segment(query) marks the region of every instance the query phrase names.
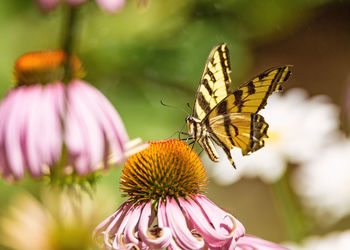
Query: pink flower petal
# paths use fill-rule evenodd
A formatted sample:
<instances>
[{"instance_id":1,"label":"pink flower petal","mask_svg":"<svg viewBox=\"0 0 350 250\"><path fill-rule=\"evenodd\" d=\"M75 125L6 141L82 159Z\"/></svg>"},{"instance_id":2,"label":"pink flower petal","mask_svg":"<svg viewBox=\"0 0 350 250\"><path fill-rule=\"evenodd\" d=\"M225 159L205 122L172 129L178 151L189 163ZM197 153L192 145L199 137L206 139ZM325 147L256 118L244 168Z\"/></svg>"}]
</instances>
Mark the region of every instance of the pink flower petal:
<instances>
[{"instance_id":1,"label":"pink flower petal","mask_svg":"<svg viewBox=\"0 0 350 250\"><path fill-rule=\"evenodd\" d=\"M148 246L152 248L159 249L165 248L169 245L170 241L172 238L172 234L170 228L167 227L161 228L160 236L158 237L150 234L149 230L149 226L153 223L148 219L152 217L151 212L152 214L151 202L148 202L143 208L139 224L139 235L143 242L145 242Z\"/></svg>"},{"instance_id":2,"label":"pink flower petal","mask_svg":"<svg viewBox=\"0 0 350 250\"><path fill-rule=\"evenodd\" d=\"M0 161L1 166L0 168L4 176L7 180L10 180L13 174L9 166L6 155L6 144L5 146L6 138L6 133L8 118L11 113L14 106L13 102L16 102L18 90L16 91L10 91L4 99L1 104L0 109L0 141L0 145L1 163Z\"/></svg>"},{"instance_id":3,"label":"pink flower petal","mask_svg":"<svg viewBox=\"0 0 350 250\"><path fill-rule=\"evenodd\" d=\"M108 218L107 222L106 220L100 224L101 226L96 227L99 229L95 232L97 233L103 229L105 226L105 230L103 231L104 235L104 241L107 246L114 249L118 249L120 245L119 239L120 240L128 220L132 212L133 206L131 206L127 203L126 202L124 206L122 205L115 214L114 218ZM110 242L111 239L113 239L113 242ZM108 223L111 219L111 221L108 225Z\"/></svg>"},{"instance_id":4,"label":"pink flower petal","mask_svg":"<svg viewBox=\"0 0 350 250\"><path fill-rule=\"evenodd\" d=\"M162 201L162 200L159 201L157 218L158 222L158 226L161 228L169 228L169 225L167 221L166 208L165 202L164 204ZM181 249L176 243L174 240L175 239L171 239L170 243L168 247L171 250L181 250Z\"/></svg>"},{"instance_id":5,"label":"pink flower petal","mask_svg":"<svg viewBox=\"0 0 350 250\"><path fill-rule=\"evenodd\" d=\"M97 122L90 111L86 106L87 101L93 102L96 100L86 100L80 96L80 86L73 83L70 83L68 91L68 105L66 121L66 132L65 139L69 151L72 155L77 172L82 175L88 174L90 172L99 164L103 158L104 152L104 138Z\"/></svg>"},{"instance_id":6,"label":"pink flower petal","mask_svg":"<svg viewBox=\"0 0 350 250\"><path fill-rule=\"evenodd\" d=\"M113 222L118 221L125 211L125 209L131 205L127 203L123 203L114 213L103 221L95 228L93 232L93 236L94 238L98 237L99 234L104 232L112 223Z\"/></svg>"},{"instance_id":7,"label":"pink flower petal","mask_svg":"<svg viewBox=\"0 0 350 250\"><path fill-rule=\"evenodd\" d=\"M186 201L182 198L179 198L179 201L183 208L187 213L191 222L193 223L196 229L210 246L218 247L222 247L224 245L233 238L234 231L236 226L232 224L231 232L227 232L223 233L213 227L212 221L216 221L215 220L223 222L225 217L222 217L221 214L211 214L210 216L207 214L205 209L198 205L195 201L191 200ZM232 221L234 221L234 217L228 214L225 216L231 216Z\"/></svg>"},{"instance_id":8,"label":"pink flower petal","mask_svg":"<svg viewBox=\"0 0 350 250\"><path fill-rule=\"evenodd\" d=\"M135 207L133 206L131 206L126 212L124 217L121 222L111 227L106 228L106 232L112 231L110 229L116 230L115 237L112 245L113 249L119 249L122 247L126 247L130 250L133 245L134 247L134 244L125 241L125 232L127 224L130 219L130 218L134 217L135 213ZM137 212L136 210L136 214L137 216Z\"/></svg>"},{"instance_id":9,"label":"pink flower petal","mask_svg":"<svg viewBox=\"0 0 350 250\"><path fill-rule=\"evenodd\" d=\"M13 90L11 94L12 95L11 102L9 107L8 116L2 118L6 120L4 126L2 130L3 145L8 168L14 176L18 179L23 178L24 174L25 161L24 156L22 152L21 142L22 128L22 121L26 119L23 118L27 115L25 111L29 105L23 105L28 99L26 93L27 91L31 92L31 89L26 87L20 87L20 88Z\"/></svg>"},{"instance_id":10,"label":"pink flower petal","mask_svg":"<svg viewBox=\"0 0 350 250\"><path fill-rule=\"evenodd\" d=\"M105 136L107 140L105 144L109 146L114 156L119 156L120 160L124 158L124 146L128 140L128 137L123 124L117 112L114 108L110 109L110 103L106 99L98 90L91 86L81 81L75 81L75 85L79 85L80 90L80 94L87 100L95 100L95 102L87 102L87 107L93 115L98 123ZM108 151L106 155L108 157ZM104 159L105 161L108 159Z\"/></svg>"},{"instance_id":11,"label":"pink flower petal","mask_svg":"<svg viewBox=\"0 0 350 250\"><path fill-rule=\"evenodd\" d=\"M196 238L191 232L188 228L186 220L183 213L178 205L174 199L167 198L167 203L165 207L166 212L166 216L167 222L172 231L173 235L176 239L176 243L178 244L180 248L191 249L199 249L205 246L205 242L200 238Z\"/></svg>"},{"instance_id":12,"label":"pink flower petal","mask_svg":"<svg viewBox=\"0 0 350 250\"><path fill-rule=\"evenodd\" d=\"M246 235L238 239L236 249L239 250L253 250L257 249L262 250L286 250L288 249L284 247L268 241L249 235Z\"/></svg>"},{"instance_id":13,"label":"pink flower petal","mask_svg":"<svg viewBox=\"0 0 350 250\"><path fill-rule=\"evenodd\" d=\"M112 13L117 11L123 7L125 3L125 0L96 0L96 1L102 9L108 12L110 12Z\"/></svg>"},{"instance_id":14,"label":"pink flower petal","mask_svg":"<svg viewBox=\"0 0 350 250\"><path fill-rule=\"evenodd\" d=\"M229 233L234 229L233 234L233 238L236 239L243 236L245 233L245 229L243 225L235 218L230 214L221 209L206 197L202 195L196 195L195 199L206 213L211 220L211 222L216 230L220 230L223 233ZM234 220L234 223L231 221ZM235 228L234 228L234 224L235 224Z\"/></svg>"},{"instance_id":15,"label":"pink flower petal","mask_svg":"<svg viewBox=\"0 0 350 250\"><path fill-rule=\"evenodd\" d=\"M46 144L43 140L41 149L45 156L45 163L51 166L58 160L61 154L62 144L62 138L61 115L63 111L63 107L64 89L62 85L58 83L56 84L50 84L45 87L45 95L43 98L43 102L46 104L42 106L45 117L45 126L43 129L43 136L41 136L45 138Z\"/></svg>"},{"instance_id":16,"label":"pink flower petal","mask_svg":"<svg viewBox=\"0 0 350 250\"><path fill-rule=\"evenodd\" d=\"M41 148L42 144L41 144L40 140L45 139L42 133L43 126L45 126L45 120L43 119L41 106L47 104L42 102L43 92L41 85L35 85L27 88L31 88L31 92L30 95L26 95L26 99L30 99L30 103L27 104L28 112L26 122L27 124L22 127L22 130L25 131L23 137L22 146L24 149L26 161L28 165L28 169L32 176L37 177L42 176L42 170L43 158ZM26 104L22 102L22 106Z\"/></svg>"},{"instance_id":17,"label":"pink flower petal","mask_svg":"<svg viewBox=\"0 0 350 250\"><path fill-rule=\"evenodd\" d=\"M126 242L132 243L136 245L137 245L140 243L135 234L137 233L137 225L139 221L141 213L142 207L143 206L138 206L133 210L132 215L128 221L125 228L125 234L124 236L126 240Z\"/></svg>"},{"instance_id":18,"label":"pink flower petal","mask_svg":"<svg viewBox=\"0 0 350 250\"><path fill-rule=\"evenodd\" d=\"M115 109L102 93L97 90L93 87L87 84L86 90L89 89L89 92L93 92L93 95L96 96L96 105L98 105L100 109L100 113L104 116L107 122L104 123L104 127L106 131L106 133L113 155L123 161L123 157L125 149L125 145L129 140L126 130L120 117Z\"/></svg>"}]
</instances>

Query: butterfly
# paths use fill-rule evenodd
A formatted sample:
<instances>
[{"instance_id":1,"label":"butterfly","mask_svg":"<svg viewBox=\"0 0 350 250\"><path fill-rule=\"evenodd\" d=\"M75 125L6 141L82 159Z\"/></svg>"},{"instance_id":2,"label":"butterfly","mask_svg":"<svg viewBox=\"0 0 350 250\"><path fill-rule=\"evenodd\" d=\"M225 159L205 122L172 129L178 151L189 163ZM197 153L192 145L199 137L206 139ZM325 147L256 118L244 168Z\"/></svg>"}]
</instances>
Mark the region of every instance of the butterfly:
<instances>
[{"instance_id":1,"label":"butterfly","mask_svg":"<svg viewBox=\"0 0 350 250\"><path fill-rule=\"evenodd\" d=\"M222 43L214 47L210 53L203 72L195 98L192 115L186 117L189 136L203 148L207 153L210 159L215 162L219 162L219 156L214 144L215 143L223 149L234 168L235 168L234 162L231 156L230 150L236 147L240 148L243 155L256 151L264 146L264 138L267 138L267 131L269 126L258 112L265 107L268 98L273 92L282 90L282 83L288 79L291 73L291 66L289 65L271 68L260 74L243 84L237 89L233 91L229 89L231 82L230 74L231 70L229 55L229 51L226 44Z\"/></svg>"}]
</instances>

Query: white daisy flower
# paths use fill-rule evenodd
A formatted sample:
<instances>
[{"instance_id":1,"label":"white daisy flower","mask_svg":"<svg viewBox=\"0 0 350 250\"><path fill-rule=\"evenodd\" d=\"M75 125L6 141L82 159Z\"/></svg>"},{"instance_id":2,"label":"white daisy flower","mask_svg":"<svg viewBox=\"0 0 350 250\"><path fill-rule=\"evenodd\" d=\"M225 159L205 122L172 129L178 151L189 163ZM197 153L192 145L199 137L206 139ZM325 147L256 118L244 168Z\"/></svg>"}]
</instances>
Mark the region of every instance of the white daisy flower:
<instances>
[{"instance_id":1,"label":"white daisy flower","mask_svg":"<svg viewBox=\"0 0 350 250\"><path fill-rule=\"evenodd\" d=\"M298 164L306 162L315 157L317 157L321 148L338 138L339 118L338 120L339 110L335 105L331 104L326 96L316 96L309 99L305 90L301 89L293 89L288 91L285 95L273 94L269 99L266 108L260 112L269 125L268 134L269 138L265 139L265 147L254 153L248 156L242 156L240 149L236 148L230 152L238 169L232 174L232 167L225 155L221 150L221 162L211 164L208 160L209 171L216 180L222 184L230 184L238 180L242 177L259 177L264 181L269 183L278 180L283 174L288 162ZM204 156L205 160L209 158Z\"/></svg>"},{"instance_id":2,"label":"white daisy flower","mask_svg":"<svg viewBox=\"0 0 350 250\"><path fill-rule=\"evenodd\" d=\"M346 230L348 231L340 232L334 232L329 234L325 236L312 236L305 239L301 245L297 245L293 243L286 244L284 245L290 249L297 250L330 250L328 249L337 250L350 249L350 230Z\"/></svg>"},{"instance_id":3,"label":"white daisy flower","mask_svg":"<svg viewBox=\"0 0 350 250\"><path fill-rule=\"evenodd\" d=\"M350 158L350 140L344 139L338 143L324 149L315 160L305 164L296 170L293 177L293 186L296 191L301 197L304 205L309 208L311 214L321 219L322 224L330 224L340 219L345 216L350 214Z\"/></svg>"}]
</instances>

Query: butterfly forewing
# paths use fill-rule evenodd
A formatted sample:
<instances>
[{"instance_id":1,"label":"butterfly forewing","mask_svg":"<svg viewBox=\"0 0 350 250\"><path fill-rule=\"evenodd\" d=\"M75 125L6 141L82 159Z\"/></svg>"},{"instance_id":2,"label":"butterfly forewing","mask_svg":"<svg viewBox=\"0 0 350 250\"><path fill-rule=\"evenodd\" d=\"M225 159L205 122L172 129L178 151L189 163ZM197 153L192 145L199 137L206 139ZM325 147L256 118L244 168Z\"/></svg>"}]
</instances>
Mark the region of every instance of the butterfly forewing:
<instances>
[{"instance_id":1,"label":"butterfly forewing","mask_svg":"<svg viewBox=\"0 0 350 250\"><path fill-rule=\"evenodd\" d=\"M244 112L255 113L264 108L267 102L267 98L274 92L282 89L281 83L285 82L289 78L291 71L291 66L284 66L272 68L268 70L249 81L242 85L236 90L221 101L208 115L209 119L221 114L234 113Z\"/></svg>"},{"instance_id":2,"label":"butterfly forewing","mask_svg":"<svg viewBox=\"0 0 350 250\"><path fill-rule=\"evenodd\" d=\"M228 95L229 91L228 89L231 83L230 75L229 75L231 71L229 59L229 53L226 44L220 44L214 47L209 56L204 70L199 85L196 95L195 101L193 109L193 116L201 120L223 99Z\"/></svg>"}]
</instances>

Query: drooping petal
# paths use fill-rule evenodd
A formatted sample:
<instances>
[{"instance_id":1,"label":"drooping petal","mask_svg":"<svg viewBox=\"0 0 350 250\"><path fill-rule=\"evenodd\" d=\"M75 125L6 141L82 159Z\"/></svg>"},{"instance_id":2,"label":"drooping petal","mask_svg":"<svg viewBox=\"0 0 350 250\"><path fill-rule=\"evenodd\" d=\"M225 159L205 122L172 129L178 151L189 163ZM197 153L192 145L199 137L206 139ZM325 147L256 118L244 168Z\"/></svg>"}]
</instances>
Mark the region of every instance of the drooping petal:
<instances>
[{"instance_id":1,"label":"drooping petal","mask_svg":"<svg viewBox=\"0 0 350 250\"><path fill-rule=\"evenodd\" d=\"M43 153L40 148L47 143L43 144L41 142L44 138L43 130L43 126L45 126L45 121L43 117L41 106L47 104L42 102L43 100L43 91L41 85L36 85L31 87L31 91L30 96L27 94L26 98L30 99L30 103L28 103L27 119L27 125L22 127L23 134L23 138L21 141L21 145L23 149L26 160L26 164L28 164L28 169L32 176L37 177L41 176L42 172L43 157Z\"/></svg>"},{"instance_id":2,"label":"drooping petal","mask_svg":"<svg viewBox=\"0 0 350 250\"><path fill-rule=\"evenodd\" d=\"M188 249L199 249L204 247L205 243L203 239L195 237L189 229L187 225L186 219L181 209L178 205L174 199L167 198L166 209L165 207L166 212L166 216L167 222L172 231L177 243L181 248Z\"/></svg>"},{"instance_id":3,"label":"drooping petal","mask_svg":"<svg viewBox=\"0 0 350 250\"><path fill-rule=\"evenodd\" d=\"M94 117L103 132L105 139L105 144L109 146L109 149L116 158L120 160L124 158L125 143L129 140L124 126L117 112L106 99L98 90L91 86L81 81L75 81L75 85L79 86L80 89L79 94L83 96L87 100L94 100L94 102L90 101L86 102L87 107ZM105 161L108 159L104 159Z\"/></svg>"},{"instance_id":4,"label":"drooping petal","mask_svg":"<svg viewBox=\"0 0 350 250\"><path fill-rule=\"evenodd\" d=\"M46 151L45 156L46 162L51 166L58 160L61 154L62 144L62 133L63 129L61 125L61 119L63 111L64 99L64 88L63 84L57 83L50 85L45 86L45 96L44 100L46 101L43 108L45 113L45 127L43 131L43 137L46 137L47 145L43 142L42 148L43 152Z\"/></svg>"},{"instance_id":5,"label":"drooping petal","mask_svg":"<svg viewBox=\"0 0 350 250\"><path fill-rule=\"evenodd\" d=\"M206 197L203 195L198 195L194 197L196 198L195 199L200 205L207 214L209 219L210 218L211 218L211 222L217 230L221 229L223 233L231 232L231 229L233 234L233 238L236 239L243 236L245 233L245 229L243 225L235 218L229 213L220 208L211 201Z\"/></svg>"},{"instance_id":6,"label":"drooping petal","mask_svg":"<svg viewBox=\"0 0 350 250\"><path fill-rule=\"evenodd\" d=\"M93 233L93 237L96 238L98 237L100 233L103 233L110 224L116 220L119 220L123 213L126 208L127 207L131 205L127 203L123 203L113 214L108 217L103 221L94 229Z\"/></svg>"},{"instance_id":7,"label":"drooping petal","mask_svg":"<svg viewBox=\"0 0 350 250\"><path fill-rule=\"evenodd\" d=\"M231 218L231 222L232 228L227 232L223 232L218 228L213 227L214 223L220 222L223 224L225 217L222 217L222 213L217 214L211 213L213 214L207 213L206 210L193 200L190 199L187 201L182 198L179 198L179 201L183 208L186 212L190 220L193 224L196 229L210 246L220 247L224 245L233 238L234 233L236 228L235 220L232 215L227 214L224 216ZM219 226L222 227L222 225Z\"/></svg>"},{"instance_id":8,"label":"drooping petal","mask_svg":"<svg viewBox=\"0 0 350 250\"><path fill-rule=\"evenodd\" d=\"M286 250L288 249L284 247L268 241L249 235L246 235L238 239L236 249L239 250L253 250L257 249L262 250Z\"/></svg>"},{"instance_id":9,"label":"drooping petal","mask_svg":"<svg viewBox=\"0 0 350 250\"><path fill-rule=\"evenodd\" d=\"M9 104L7 116L4 117L6 123L4 125L3 133L1 136L3 139L4 154L6 158L8 168L16 179L23 178L24 174L25 159L22 150L21 143L22 123L25 118L27 114L23 111L29 107L21 105L27 101L30 102L27 98L26 91L32 92L29 88L27 89L24 87L13 91L9 95L13 95Z\"/></svg>"},{"instance_id":10,"label":"drooping petal","mask_svg":"<svg viewBox=\"0 0 350 250\"><path fill-rule=\"evenodd\" d=\"M90 172L100 163L103 158L104 148L104 143L103 134L99 126L98 121L94 118L92 113L88 108L86 104L88 102L93 102L96 100L87 100L80 95L80 90L82 86L74 82L69 85L68 94L68 107L66 124L67 122L66 140L69 151L73 153L74 163L79 174L85 175Z\"/></svg>"},{"instance_id":11,"label":"drooping petal","mask_svg":"<svg viewBox=\"0 0 350 250\"><path fill-rule=\"evenodd\" d=\"M125 204L125 206L121 206L120 211L120 213L117 213L113 220L108 224L104 224L108 227L103 231L105 244L112 249L118 249L119 246L122 245L120 241L122 238L125 227L130 216L132 212L133 206L130 206L130 204Z\"/></svg>"},{"instance_id":12,"label":"drooping petal","mask_svg":"<svg viewBox=\"0 0 350 250\"><path fill-rule=\"evenodd\" d=\"M162 228L158 228L160 229L159 236L157 234L156 236L150 233L149 228L151 224L149 220L149 217L150 219L152 213L151 202L148 202L143 208L139 224L139 235L143 242L145 242L149 247L157 249L161 249L166 247L169 245L170 241L172 238L172 234L170 228L166 227Z\"/></svg>"},{"instance_id":13,"label":"drooping petal","mask_svg":"<svg viewBox=\"0 0 350 250\"><path fill-rule=\"evenodd\" d=\"M140 243L138 238L137 237L137 226L139 222L142 209L142 206L138 206L133 210L132 215L128 221L125 228L125 232L124 236L127 242L130 243L137 245Z\"/></svg>"},{"instance_id":14,"label":"drooping petal","mask_svg":"<svg viewBox=\"0 0 350 250\"><path fill-rule=\"evenodd\" d=\"M110 147L110 150L113 156L115 164L120 164L124 157L125 145L129 140L125 127L120 117L117 112L113 106L106 98L103 94L95 89L91 86L89 86L91 92L95 92L96 98L96 104L99 105L101 114L105 117L108 122L104 123L104 127L106 131L106 135L108 139Z\"/></svg>"},{"instance_id":15,"label":"drooping petal","mask_svg":"<svg viewBox=\"0 0 350 250\"><path fill-rule=\"evenodd\" d=\"M7 180L11 180L13 174L10 170L7 159L6 154L6 149L5 140L6 142L5 134L6 136L7 123L10 112L11 114L12 107L12 103L16 98L16 93L12 91L7 94L7 95L2 102L0 108L0 139L0 150L1 156L0 161L1 159L0 165L1 163L0 169L3 175Z\"/></svg>"}]
</instances>

